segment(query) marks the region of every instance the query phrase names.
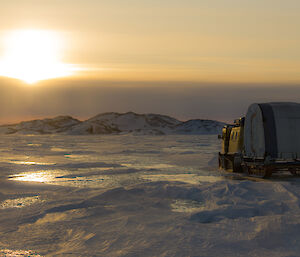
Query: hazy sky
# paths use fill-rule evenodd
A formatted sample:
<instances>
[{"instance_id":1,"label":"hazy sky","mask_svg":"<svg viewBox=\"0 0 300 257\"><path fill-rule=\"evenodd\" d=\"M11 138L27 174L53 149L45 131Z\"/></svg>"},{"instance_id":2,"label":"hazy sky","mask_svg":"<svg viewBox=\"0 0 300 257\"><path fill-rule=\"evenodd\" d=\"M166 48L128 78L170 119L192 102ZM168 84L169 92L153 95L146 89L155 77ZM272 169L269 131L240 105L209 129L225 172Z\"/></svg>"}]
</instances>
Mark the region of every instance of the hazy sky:
<instances>
[{"instance_id":1,"label":"hazy sky","mask_svg":"<svg viewBox=\"0 0 300 257\"><path fill-rule=\"evenodd\" d=\"M108 0L0 0L0 40L9 31L25 29L49 30L58 32L64 40L65 46L62 58L65 63L75 64L85 69L72 78L58 82L57 80L31 86L21 85L14 80L0 79L1 98L12 90L15 98L9 98L14 104L13 110L1 112L2 121L15 120L24 117L51 115L70 112L75 115L84 116L108 110L167 113L182 118L202 117L228 120L241 112L234 109L245 111L245 105L253 101L288 100L300 101L295 94L300 84L300 0L165 0ZM29 95L48 91L53 102L62 98L60 108L51 105L51 100L46 107L39 99L32 100L40 103L31 103L34 108L28 108L28 99L22 99L24 89ZM4 54L4 46L0 41L0 57ZM276 84L276 90L270 91L272 84ZM85 96L84 101L80 98L80 94ZM75 103L79 96L80 102ZM99 100L94 99L96 94Z\"/></svg>"}]
</instances>

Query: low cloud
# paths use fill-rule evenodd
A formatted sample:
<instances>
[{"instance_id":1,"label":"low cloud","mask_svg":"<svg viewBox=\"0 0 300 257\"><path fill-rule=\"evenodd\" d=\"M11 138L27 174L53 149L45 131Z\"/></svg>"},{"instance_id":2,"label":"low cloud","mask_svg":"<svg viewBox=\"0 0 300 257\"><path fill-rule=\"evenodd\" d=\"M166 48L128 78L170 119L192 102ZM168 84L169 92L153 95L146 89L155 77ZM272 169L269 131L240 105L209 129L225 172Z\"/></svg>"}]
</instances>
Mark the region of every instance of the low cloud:
<instances>
[{"instance_id":1,"label":"low cloud","mask_svg":"<svg viewBox=\"0 0 300 257\"><path fill-rule=\"evenodd\" d=\"M194 118L203 118L230 121L235 118L244 115L249 104L256 102L283 101L299 101L300 86L295 85L245 84L223 84L180 82L113 82L78 80L56 80L45 82L35 86L25 86L16 80L0 79L0 123L4 123L40 117L47 117L65 114L80 118L87 118L99 113L112 111L119 112L133 111L139 113L159 113L173 116L182 120Z\"/></svg>"}]
</instances>

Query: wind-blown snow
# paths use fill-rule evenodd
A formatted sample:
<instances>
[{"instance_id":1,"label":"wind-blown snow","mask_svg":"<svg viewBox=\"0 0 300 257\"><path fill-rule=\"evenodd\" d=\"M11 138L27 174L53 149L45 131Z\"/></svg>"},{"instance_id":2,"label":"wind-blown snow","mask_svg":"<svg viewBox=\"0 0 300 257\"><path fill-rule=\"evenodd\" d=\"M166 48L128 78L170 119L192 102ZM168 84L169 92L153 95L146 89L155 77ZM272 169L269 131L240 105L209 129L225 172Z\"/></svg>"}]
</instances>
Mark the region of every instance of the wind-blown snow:
<instances>
[{"instance_id":1,"label":"wind-blown snow","mask_svg":"<svg viewBox=\"0 0 300 257\"><path fill-rule=\"evenodd\" d=\"M138 135L152 135L175 134L218 134L225 123L209 120L193 120L182 122L174 118L165 115L155 114L138 114L131 112L122 114L118 113L104 113L82 122L69 116L61 116L51 119L36 120L24 122L13 125L4 125L0 126L0 133L9 134L19 133L22 134L45 134L60 133L76 135L97 134L113 134L132 133Z\"/></svg>"},{"instance_id":2,"label":"wind-blown snow","mask_svg":"<svg viewBox=\"0 0 300 257\"><path fill-rule=\"evenodd\" d=\"M86 136L48 135L29 136L17 135L2 135L0 142L1 159L0 164L0 254L48 256L226 256L299 256L300 248L300 178L287 175L276 176L270 180L256 180L245 177L218 171L216 167L216 154L219 149L219 142L214 135L176 135L160 136L104 135L92 137Z\"/></svg>"}]
</instances>

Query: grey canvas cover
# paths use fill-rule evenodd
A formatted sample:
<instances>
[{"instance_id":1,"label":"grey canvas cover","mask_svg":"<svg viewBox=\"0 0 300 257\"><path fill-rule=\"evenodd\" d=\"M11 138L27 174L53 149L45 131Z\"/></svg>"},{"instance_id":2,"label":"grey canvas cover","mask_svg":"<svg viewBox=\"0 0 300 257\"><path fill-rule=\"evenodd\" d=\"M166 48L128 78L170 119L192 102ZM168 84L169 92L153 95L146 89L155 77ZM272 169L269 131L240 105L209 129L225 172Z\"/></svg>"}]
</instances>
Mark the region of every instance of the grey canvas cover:
<instances>
[{"instance_id":1,"label":"grey canvas cover","mask_svg":"<svg viewBox=\"0 0 300 257\"><path fill-rule=\"evenodd\" d=\"M282 102L274 103L262 103L260 104L256 103L249 106L245 119L244 142L245 155L251 157L263 158L266 156L276 159L293 159L300 158L300 104L296 103Z\"/></svg>"}]
</instances>

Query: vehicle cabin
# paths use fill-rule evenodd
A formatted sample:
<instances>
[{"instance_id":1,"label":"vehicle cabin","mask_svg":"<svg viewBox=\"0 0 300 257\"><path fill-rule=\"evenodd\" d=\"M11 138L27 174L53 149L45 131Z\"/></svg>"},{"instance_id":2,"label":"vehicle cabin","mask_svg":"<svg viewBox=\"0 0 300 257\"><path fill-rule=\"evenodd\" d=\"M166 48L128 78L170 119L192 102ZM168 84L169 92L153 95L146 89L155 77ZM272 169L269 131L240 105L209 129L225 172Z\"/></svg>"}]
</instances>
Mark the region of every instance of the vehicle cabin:
<instances>
[{"instance_id":1,"label":"vehicle cabin","mask_svg":"<svg viewBox=\"0 0 300 257\"><path fill-rule=\"evenodd\" d=\"M255 103L249 106L245 118L241 118L234 121L234 124L225 126L222 131L222 135L218 137L222 140L222 147L219 153L219 167L222 169L237 172L243 172L249 175L253 175L266 178L271 176L274 173L284 172L288 171L294 175L300 175L300 103L276 102L274 103Z\"/></svg>"},{"instance_id":2,"label":"vehicle cabin","mask_svg":"<svg viewBox=\"0 0 300 257\"><path fill-rule=\"evenodd\" d=\"M233 125L229 125L225 126L222 130L222 134L221 138L223 142L222 144L222 148L220 153L222 157L219 164L221 168L222 167L229 170L233 170L234 168L233 162L236 155L241 153L243 148L244 130L244 118L240 118L240 119L235 120Z\"/></svg>"}]
</instances>

